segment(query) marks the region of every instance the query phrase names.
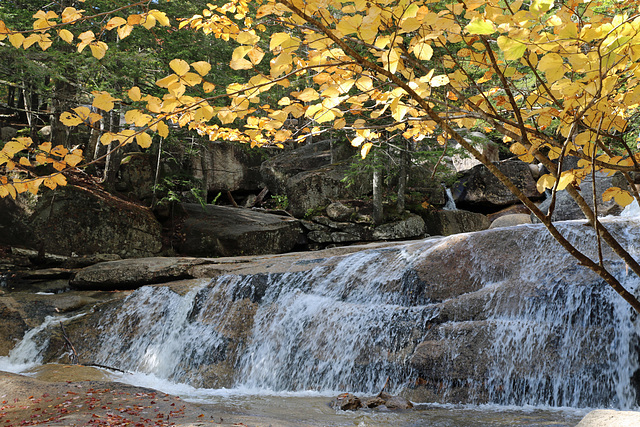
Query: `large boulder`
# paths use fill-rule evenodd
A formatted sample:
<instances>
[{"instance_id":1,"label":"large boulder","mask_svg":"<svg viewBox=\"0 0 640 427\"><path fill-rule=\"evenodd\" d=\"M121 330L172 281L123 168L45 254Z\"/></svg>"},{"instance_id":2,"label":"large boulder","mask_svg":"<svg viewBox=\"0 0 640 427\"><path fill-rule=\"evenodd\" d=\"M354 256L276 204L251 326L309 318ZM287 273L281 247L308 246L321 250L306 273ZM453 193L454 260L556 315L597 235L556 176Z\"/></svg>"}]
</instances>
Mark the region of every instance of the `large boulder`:
<instances>
[{"instance_id":1,"label":"large boulder","mask_svg":"<svg viewBox=\"0 0 640 427\"><path fill-rule=\"evenodd\" d=\"M209 192L245 190L252 191L259 190L264 186L260 172L261 163L265 160L266 155L264 150L252 149L247 145L229 142L216 141L205 143L199 155L192 158L192 174L194 178L202 180L204 188Z\"/></svg>"},{"instance_id":2,"label":"large boulder","mask_svg":"<svg viewBox=\"0 0 640 427\"><path fill-rule=\"evenodd\" d=\"M153 190L155 178L155 170L156 166L154 157L147 153L134 152L127 154L121 162L118 172L118 179L116 183L116 190L131 199L142 202L146 205L150 205L153 197Z\"/></svg>"},{"instance_id":3,"label":"large boulder","mask_svg":"<svg viewBox=\"0 0 640 427\"><path fill-rule=\"evenodd\" d=\"M317 169L300 173L290 178L286 184L286 193L289 204L289 211L296 217L302 217L310 211L316 208L326 206L334 200L344 198L356 198L368 194L372 191L371 180L358 178L357 182L347 187L343 181L348 172L348 164L333 164Z\"/></svg>"},{"instance_id":4,"label":"large boulder","mask_svg":"<svg viewBox=\"0 0 640 427\"><path fill-rule=\"evenodd\" d=\"M321 141L288 151L266 161L261 168L262 178L273 195L287 195L288 209L295 217L303 217L311 210L326 206L336 199L357 198L370 193L372 189L371 180L368 174L359 174L351 185L347 186L344 181L349 172L349 163L348 159L352 154L350 148L346 144L329 141Z\"/></svg>"},{"instance_id":5,"label":"large boulder","mask_svg":"<svg viewBox=\"0 0 640 427\"><path fill-rule=\"evenodd\" d=\"M183 241L178 245L178 249L181 254L188 256L202 256L207 257L249 255L281 253L291 251L302 238L302 230L298 221L291 218L246 209L211 205L183 204L187 216L182 227Z\"/></svg>"},{"instance_id":6,"label":"large boulder","mask_svg":"<svg viewBox=\"0 0 640 427\"><path fill-rule=\"evenodd\" d=\"M18 245L60 255L89 255L99 253L111 253L124 257L141 257L158 255L162 249L161 226L149 209L115 197L95 186L87 187L69 185L52 191L44 191L36 203L23 203L22 201L0 200L2 211L0 226L5 233L0 233L0 244Z\"/></svg>"},{"instance_id":7,"label":"large boulder","mask_svg":"<svg viewBox=\"0 0 640 427\"><path fill-rule=\"evenodd\" d=\"M488 228L492 224L485 215L478 213L462 210L438 210L436 211L430 210L421 212L421 215L425 222L426 232L431 235L439 235L446 236L454 234L484 230Z\"/></svg>"},{"instance_id":8,"label":"large boulder","mask_svg":"<svg viewBox=\"0 0 640 427\"><path fill-rule=\"evenodd\" d=\"M477 165L464 173L460 179L452 188L452 193L457 206L461 208L475 211L492 212L509 205L515 204L519 202L518 198L506 187L483 165ZM528 197L534 200L542 198L536 187L536 182L527 163L515 159L495 163L499 170L504 174Z\"/></svg>"},{"instance_id":9,"label":"large boulder","mask_svg":"<svg viewBox=\"0 0 640 427\"><path fill-rule=\"evenodd\" d=\"M308 171L324 167L336 162L344 160L350 156L343 144L337 143L327 140L301 146L293 150L285 151L280 154L265 161L260 168L260 172L263 179L272 194L278 194L282 195L287 194L287 183L288 179L302 172Z\"/></svg>"},{"instance_id":10,"label":"large boulder","mask_svg":"<svg viewBox=\"0 0 640 427\"><path fill-rule=\"evenodd\" d=\"M598 216L617 215L623 210L613 199L606 202L602 200L602 196L605 190L613 186L624 186L625 183L620 183L618 177L611 177L600 175L596 175L596 189L598 212ZM552 221L558 221L578 219L584 219L585 217L577 204L567 191L561 191L556 193L556 198L555 207L552 216ZM580 193L590 207L593 209L593 180L591 176L587 176L580 184ZM550 197L541 203L539 207L543 213L548 214L551 201ZM540 222L535 216L531 215L533 222Z\"/></svg>"}]
</instances>

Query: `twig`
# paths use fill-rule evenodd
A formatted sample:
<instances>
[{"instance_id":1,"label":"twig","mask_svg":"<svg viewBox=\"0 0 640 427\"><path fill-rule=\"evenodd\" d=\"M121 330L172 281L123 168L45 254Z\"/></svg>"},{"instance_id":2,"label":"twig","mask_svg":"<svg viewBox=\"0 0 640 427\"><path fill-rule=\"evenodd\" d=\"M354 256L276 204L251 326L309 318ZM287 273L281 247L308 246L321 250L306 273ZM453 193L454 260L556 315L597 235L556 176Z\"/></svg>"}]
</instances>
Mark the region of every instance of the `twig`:
<instances>
[{"instance_id":1,"label":"twig","mask_svg":"<svg viewBox=\"0 0 640 427\"><path fill-rule=\"evenodd\" d=\"M385 382L382 388L378 394L377 397L381 397L384 391L387 386L389 381L389 377L387 377Z\"/></svg>"},{"instance_id":2,"label":"twig","mask_svg":"<svg viewBox=\"0 0 640 427\"><path fill-rule=\"evenodd\" d=\"M77 353L73 345L67 335L63 324L60 320L61 331L62 329L63 336L66 342L66 345L71 349L72 355L70 356L71 362L72 365L76 365L79 364L78 357Z\"/></svg>"}]
</instances>

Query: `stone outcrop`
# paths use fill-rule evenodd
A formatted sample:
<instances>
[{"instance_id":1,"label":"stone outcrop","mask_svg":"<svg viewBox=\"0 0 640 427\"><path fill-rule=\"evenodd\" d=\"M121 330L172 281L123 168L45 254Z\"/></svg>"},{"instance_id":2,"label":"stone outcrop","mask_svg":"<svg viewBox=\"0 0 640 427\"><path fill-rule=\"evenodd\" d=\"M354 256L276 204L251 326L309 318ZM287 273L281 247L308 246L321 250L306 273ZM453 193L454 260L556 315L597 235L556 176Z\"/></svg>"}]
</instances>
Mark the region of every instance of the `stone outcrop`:
<instances>
[{"instance_id":1,"label":"stone outcrop","mask_svg":"<svg viewBox=\"0 0 640 427\"><path fill-rule=\"evenodd\" d=\"M580 421L576 427L640 427L640 414L635 411L620 411L609 409L599 409L590 412Z\"/></svg>"},{"instance_id":2,"label":"stone outcrop","mask_svg":"<svg viewBox=\"0 0 640 427\"><path fill-rule=\"evenodd\" d=\"M426 232L430 235L439 235L446 236L454 234L477 231L488 229L491 223L485 215L479 213L462 210L428 210L420 213L425 222L425 226Z\"/></svg>"},{"instance_id":3,"label":"stone outcrop","mask_svg":"<svg viewBox=\"0 0 640 427\"><path fill-rule=\"evenodd\" d=\"M347 186L343 181L347 175L349 167L349 162L345 160L351 155L349 148L345 148L345 144L334 144L330 141L324 141L303 146L297 149L289 151L268 160L261 167L262 178L273 195L286 195L289 205L288 210L296 217L301 218L311 210L321 207L325 207L336 199L355 198L371 193L371 181L365 173L356 177L353 185Z\"/></svg>"},{"instance_id":4,"label":"stone outcrop","mask_svg":"<svg viewBox=\"0 0 640 427\"><path fill-rule=\"evenodd\" d=\"M457 183L452 187L452 193L457 206L462 209L478 211L492 212L519 202L516 196L511 193L484 165L478 165L465 172ZM537 191L536 183L528 164L519 160L506 160L495 164L526 196L534 200L539 200L543 196Z\"/></svg>"},{"instance_id":5,"label":"stone outcrop","mask_svg":"<svg viewBox=\"0 0 640 427\"><path fill-rule=\"evenodd\" d=\"M148 153L134 153L127 154L121 163L118 172L118 179L116 183L116 190L130 199L139 201L145 205L150 207L153 196L153 189L155 177L155 159Z\"/></svg>"},{"instance_id":6,"label":"stone outcrop","mask_svg":"<svg viewBox=\"0 0 640 427\"><path fill-rule=\"evenodd\" d=\"M530 224L532 223L530 214L508 214L510 215L505 215L498 218L492 222L489 228L508 227L524 224Z\"/></svg>"},{"instance_id":7,"label":"stone outcrop","mask_svg":"<svg viewBox=\"0 0 640 427\"><path fill-rule=\"evenodd\" d=\"M598 203L598 216L617 215L623 210L613 199L605 202L602 198L603 192L607 189L613 186L624 186L627 182L621 183L617 176L611 177L599 175L596 178L596 192ZM558 221L578 219L584 219L585 217L577 204L566 191L558 191L556 197L555 207L552 217L552 221ZM579 185L580 193L591 208L593 208L593 180L589 174ZM550 197L541 203L539 207L543 213L548 214L551 201ZM537 218L532 215L533 222L540 222Z\"/></svg>"},{"instance_id":8,"label":"stone outcrop","mask_svg":"<svg viewBox=\"0 0 640 427\"><path fill-rule=\"evenodd\" d=\"M424 221L420 216L413 214L408 214L405 218L385 223L378 226L374 226L370 217L364 215L358 216L354 210L350 215L355 218L353 222L335 221L327 217L321 216L312 217L310 220L302 221L302 225L307 231L306 237L312 248L316 249L331 244L377 241L389 241L424 237L425 227Z\"/></svg>"},{"instance_id":9,"label":"stone outcrop","mask_svg":"<svg viewBox=\"0 0 640 427\"><path fill-rule=\"evenodd\" d=\"M206 257L270 254L281 253L291 251L299 242L302 237L302 231L297 220L292 218L245 209L210 205L202 206L198 204L183 204L187 216L182 226L183 240L177 245L181 255Z\"/></svg>"},{"instance_id":10,"label":"stone outcrop","mask_svg":"<svg viewBox=\"0 0 640 427\"><path fill-rule=\"evenodd\" d=\"M206 260L193 258L154 257L156 258L132 259L99 263L82 269L75 274L70 283L73 288L81 290L111 290L134 289L144 285L191 278L194 276L190 271L192 267L206 263Z\"/></svg>"},{"instance_id":11,"label":"stone outcrop","mask_svg":"<svg viewBox=\"0 0 640 427\"><path fill-rule=\"evenodd\" d=\"M23 198L16 202L6 198L0 200L2 211L0 226L0 244L15 245L62 255L87 255L101 253L117 254L122 257L141 257L158 255L162 250L161 226L150 210L140 206L112 196L96 187L79 187L70 185L51 191L44 191L37 201L27 201Z\"/></svg>"},{"instance_id":12,"label":"stone outcrop","mask_svg":"<svg viewBox=\"0 0 640 427\"><path fill-rule=\"evenodd\" d=\"M221 191L235 191L239 190L252 191L259 190L264 186L260 172L261 164L265 158L265 149L252 149L247 145L221 141L210 142L208 141L203 143L202 149L198 156L192 158L191 165L193 177L203 182L203 187L209 192L213 193Z\"/></svg>"}]
</instances>

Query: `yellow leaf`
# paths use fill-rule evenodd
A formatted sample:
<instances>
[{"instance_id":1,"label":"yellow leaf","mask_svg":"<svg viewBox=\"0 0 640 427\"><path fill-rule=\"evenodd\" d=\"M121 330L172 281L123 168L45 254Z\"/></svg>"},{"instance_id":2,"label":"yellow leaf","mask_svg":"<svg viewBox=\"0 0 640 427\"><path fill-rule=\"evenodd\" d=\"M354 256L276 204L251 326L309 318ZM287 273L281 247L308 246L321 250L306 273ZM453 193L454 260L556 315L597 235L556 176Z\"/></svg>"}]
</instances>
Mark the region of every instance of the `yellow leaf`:
<instances>
[{"instance_id":1,"label":"yellow leaf","mask_svg":"<svg viewBox=\"0 0 640 427\"><path fill-rule=\"evenodd\" d=\"M169 128L164 121L161 121L157 123L157 131L160 136L164 138L168 137L169 133Z\"/></svg>"},{"instance_id":2,"label":"yellow leaf","mask_svg":"<svg viewBox=\"0 0 640 427\"><path fill-rule=\"evenodd\" d=\"M371 78L366 76L364 76L360 78L355 83L358 89L364 92L369 90L373 88L373 82Z\"/></svg>"},{"instance_id":3,"label":"yellow leaf","mask_svg":"<svg viewBox=\"0 0 640 427\"><path fill-rule=\"evenodd\" d=\"M106 43L102 42L97 42L89 45L90 48L93 56L97 59L102 59L105 55L108 48L108 44L107 46Z\"/></svg>"},{"instance_id":4,"label":"yellow leaf","mask_svg":"<svg viewBox=\"0 0 640 427\"><path fill-rule=\"evenodd\" d=\"M247 54L252 63L252 64L256 65L260 63L265 54L264 53L259 47L255 47L255 48L250 50Z\"/></svg>"},{"instance_id":5,"label":"yellow leaf","mask_svg":"<svg viewBox=\"0 0 640 427\"><path fill-rule=\"evenodd\" d=\"M209 82L204 82L203 85L203 89L205 93L209 93L213 91L215 89L215 85Z\"/></svg>"},{"instance_id":6,"label":"yellow leaf","mask_svg":"<svg viewBox=\"0 0 640 427\"><path fill-rule=\"evenodd\" d=\"M114 134L110 132L103 134L100 139L101 144L106 145L108 145L111 144L115 139L116 141L115 134Z\"/></svg>"},{"instance_id":7,"label":"yellow leaf","mask_svg":"<svg viewBox=\"0 0 640 427\"><path fill-rule=\"evenodd\" d=\"M439 76L434 76L429 82L430 86L433 87L437 87L447 85L450 81L448 76L446 75L437 75Z\"/></svg>"},{"instance_id":8,"label":"yellow leaf","mask_svg":"<svg viewBox=\"0 0 640 427\"><path fill-rule=\"evenodd\" d=\"M185 83L186 85L190 86L194 86L200 83L202 80L201 76L198 74L189 72L181 76L181 81Z\"/></svg>"},{"instance_id":9,"label":"yellow leaf","mask_svg":"<svg viewBox=\"0 0 640 427\"><path fill-rule=\"evenodd\" d=\"M52 145L51 142L44 142L38 146L38 149L46 153L49 153L51 150Z\"/></svg>"},{"instance_id":10,"label":"yellow leaf","mask_svg":"<svg viewBox=\"0 0 640 427\"><path fill-rule=\"evenodd\" d=\"M79 150L74 150L72 153L65 156L64 160L69 166L74 167L83 160L82 151L82 150L77 149Z\"/></svg>"},{"instance_id":11,"label":"yellow leaf","mask_svg":"<svg viewBox=\"0 0 640 427\"><path fill-rule=\"evenodd\" d=\"M157 81L156 80L156 85L160 87L167 88L172 84L178 82L179 82L179 78L176 74L172 74L168 76Z\"/></svg>"},{"instance_id":12,"label":"yellow leaf","mask_svg":"<svg viewBox=\"0 0 640 427\"><path fill-rule=\"evenodd\" d=\"M497 43L499 47L503 52L505 60L516 60L522 57L526 50L526 45L519 41L513 39L506 36L501 36L497 38Z\"/></svg>"},{"instance_id":13,"label":"yellow leaf","mask_svg":"<svg viewBox=\"0 0 640 427\"><path fill-rule=\"evenodd\" d=\"M113 28L121 26L127 24L127 20L121 17L112 17L107 23L104 28L107 30L112 30Z\"/></svg>"},{"instance_id":14,"label":"yellow leaf","mask_svg":"<svg viewBox=\"0 0 640 427\"><path fill-rule=\"evenodd\" d=\"M565 189L567 185L574 181L575 177L575 175L570 171L563 171L561 175L559 181L557 189L558 190L560 191Z\"/></svg>"},{"instance_id":15,"label":"yellow leaf","mask_svg":"<svg viewBox=\"0 0 640 427\"><path fill-rule=\"evenodd\" d=\"M554 0L533 0L532 5L531 3L530 11L535 12L533 13L541 14L546 12L551 9L554 3Z\"/></svg>"},{"instance_id":16,"label":"yellow leaf","mask_svg":"<svg viewBox=\"0 0 640 427\"><path fill-rule=\"evenodd\" d=\"M413 53L418 59L422 61L426 61L430 60L433 55L433 48L429 44L424 42L416 43L416 44L413 48Z\"/></svg>"},{"instance_id":17,"label":"yellow leaf","mask_svg":"<svg viewBox=\"0 0 640 427\"><path fill-rule=\"evenodd\" d=\"M27 157L21 157L19 161L19 164L27 167L32 166L30 161L29 161Z\"/></svg>"},{"instance_id":18,"label":"yellow leaf","mask_svg":"<svg viewBox=\"0 0 640 427\"><path fill-rule=\"evenodd\" d=\"M58 36L63 40L68 43L70 43L72 42L74 37L72 33L68 30L64 29L62 29L58 32Z\"/></svg>"},{"instance_id":19,"label":"yellow leaf","mask_svg":"<svg viewBox=\"0 0 640 427\"><path fill-rule=\"evenodd\" d=\"M133 28L134 27L128 24L123 26L122 26L117 29L118 38L123 39L130 35L131 32Z\"/></svg>"},{"instance_id":20,"label":"yellow leaf","mask_svg":"<svg viewBox=\"0 0 640 427\"><path fill-rule=\"evenodd\" d=\"M294 96L304 102L310 102L319 99L319 94L312 88L307 88L300 93Z\"/></svg>"},{"instance_id":21,"label":"yellow leaf","mask_svg":"<svg viewBox=\"0 0 640 427\"><path fill-rule=\"evenodd\" d=\"M8 142L7 142L1 151L8 155L8 157L12 157L19 152L25 149L28 145L25 144L17 140L12 140Z\"/></svg>"},{"instance_id":22,"label":"yellow leaf","mask_svg":"<svg viewBox=\"0 0 640 427\"><path fill-rule=\"evenodd\" d=\"M104 111L111 111L114 107L114 101L120 101L120 99L115 98L111 96L108 92L102 91L93 91L92 93L95 97L92 104L95 107Z\"/></svg>"},{"instance_id":23,"label":"yellow leaf","mask_svg":"<svg viewBox=\"0 0 640 427\"><path fill-rule=\"evenodd\" d=\"M232 59L229 64L230 68L234 69L235 70L252 69L253 68L253 64L248 60L244 58L238 58L236 59Z\"/></svg>"},{"instance_id":24,"label":"yellow leaf","mask_svg":"<svg viewBox=\"0 0 640 427\"><path fill-rule=\"evenodd\" d=\"M55 174L51 175L50 179L58 185L62 186L67 185L67 181L64 175L60 173Z\"/></svg>"},{"instance_id":25,"label":"yellow leaf","mask_svg":"<svg viewBox=\"0 0 640 427\"><path fill-rule=\"evenodd\" d=\"M493 22L480 18L475 18L464 28L469 34L486 35L492 34L497 30Z\"/></svg>"},{"instance_id":26,"label":"yellow leaf","mask_svg":"<svg viewBox=\"0 0 640 427\"><path fill-rule=\"evenodd\" d=\"M617 204L624 207L628 205L633 202L634 198L629 192L618 187L611 187L604 191L602 196L604 201L608 201L613 198Z\"/></svg>"},{"instance_id":27,"label":"yellow leaf","mask_svg":"<svg viewBox=\"0 0 640 427\"><path fill-rule=\"evenodd\" d=\"M34 44L40 41L41 37L39 34L30 34L23 42L23 47L24 49L28 49L30 47Z\"/></svg>"},{"instance_id":28,"label":"yellow leaf","mask_svg":"<svg viewBox=\"0 0 640 427\"><path fill-rule=\"evenodd\" d=\"M27 185L28 191L35 195L37 194L39 187L45 179L39 178L27 181Z\"/></svg>"},{"instance_id":29,"label":"yellow leaf","mask_svg":"<svg viewBox=\"0 0 640 427\"><path fill-rule=\"evenodd\" d=\"M171 26L170 21L165 12L162 12L154 9L150 11L150 12L157 21L158 22L159 22L161 26Z\"/></svg>"},{"instance_id":30,"label":"yellow leaf","mask_svg":"<svg viewBox=\"0 0 640 427\"><path fill-rule=\"evenodd\" d=\"M548 174L543 174L539 179L536 184L538 192L542 193L548 188L553 188L553 187L555 183L555 179L552 175Z\"/></svg>"},{"instance_id":31,"label":"yellow leaf","mask_svg":"<svg viewBox=\"0 0 640 427\"><path fill-rule=\"evenodd\" d=\"M199 61L191 64L195 71L202 76L204 76L209 73L211 69L211 65L208 62L204 61Z\"/></svg>"},{"instance_id":32,"label":"yellow leaf","mask_svg":"<svg viewBox=\"0 0 640 427\"><path fill-rule=\"evenodd\" d=\"M251 31L244 31L239 34L236 40L238 43L246 45L253 45L259 41L260 37L256 35L254 30L249 30Z\"/></svg>"},{"instance_id":33,"label":"yellow leaf","mask_svg":"<svg viewBox=\"0 0 640 427\"><path fill-rule=\"evenodd\" d=\"M140 87L135 86L128 90L128 94L129 98L133 101L140 101L141 99L141 92L139 88Z\"/></svg>"},{"instance_id":34,"label":"yellow leaf","mask_svg":"<svg viewBox=\"0 0 640 427\"><path fill-rule=\"evenodd\" d=\"M60 117L60 121L66 126L72 127L75 126L79 125L83 123L83 120L77 116L69 112L63 112Z\"/></svg>"},{"instance_id":35,"label":"yellow leaf","mask_svg":"<svg viewBox=\"0 0 640 427\"><path fill-rule=\"evenodd\" d=\"M362 145L360 154L361 154L362 159L365 159L370 151L373 145L373 143L369 142L367 142Z\"/></svg>"},{"instance_id":36,"label":"yellow leaf","mask_svg":"<svg viewBox=\"0 0 640 427\"><path fill-rule=\"evenodd\" d=\"M147 14L148 15L144 16L142 22L141 20L141 25L148 30L152 28L156 25L156 19L153 15Z\"/></svg>"},{"instance_id":37,"label":"yellow leaf","mask_svg":"<svg viewBox=\"0 0 640 427\"><path fill-rule=\"evenodd\" d=\"M11 44L16 48L20 48L25 38L22 34L18 33L13 33L15 34L10 34L8 37Z\"/></svg>"},{"instance_id":38,"label":"yellow leaf","mask_svg":"<svg viewBox=\"0 0 640 427\"><path fill-rule=\"evenodd\" d=\"M333 128L336 129L340 129L344 128L346 124L346 120L344 118L340 118L334 122Z\"/></svg>"},{"instance_id":39,"label":"yellow leaf","mask_svg":"<svg viewBox=\"0 0 640 427\"><path fill-rule=\"evenodd\" d=\"M136 136L136 141L138 145L142 148L147 148L151 145L152 141L152 137L150 135L145 132L144 132L137 135Z\"/></svg>"},{"instance_id":40,"label":"yellow leaf","mask_svg":"<svg viewBox=\"0 0 640 427\"><path fill-rule=\"evenodd\" d=\"M190 68L189 64L185 61L180 59L173 59L169 64L171 68L178 76L182 76L186 74L189 70Z\"/></svg>"},{"instance_id":41,"label":"yellow leaf","mask_svg":"<svg viewBox=\"0 0 640 427\"><path fill-rule=\"evenodd\" d=\"M62 146L63 145L58 145L52 149L50 153L58 157L63 157L68 153L68 149Z\"/></svg>"}]
</instances>

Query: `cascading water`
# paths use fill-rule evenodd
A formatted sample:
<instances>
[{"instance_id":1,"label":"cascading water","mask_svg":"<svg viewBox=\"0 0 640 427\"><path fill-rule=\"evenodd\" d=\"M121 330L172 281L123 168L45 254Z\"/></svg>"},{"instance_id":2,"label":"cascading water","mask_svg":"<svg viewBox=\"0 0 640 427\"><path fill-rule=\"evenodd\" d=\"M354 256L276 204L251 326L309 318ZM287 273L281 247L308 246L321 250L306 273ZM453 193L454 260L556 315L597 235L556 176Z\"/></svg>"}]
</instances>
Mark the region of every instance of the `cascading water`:
<instances>
[{"instance_id":1,"label":"cascading water","mask_svg":"<svg viewBox=\"0 0 640 427\"><path fill-rule=\"evenodd\" d=\"M602 406L624 408L637 407L634 379L639 369L637 323L626 303L593 274L577 266L539 225L469 234L356 252L340 257L291 262L290 271L242 276L223 276L179 293L167 286L147 286L136 291L98 322L101 339L96 345L95 362L125 370L149 373L168 380L204 387L238 386L276 391L328 391L378 392L388 378L390 391L427 389L426 399L454 402L590 407ZM593 231L580 223L568 223L561 227L571 240L584 247L593 247ZM628 247L640 239L640 230L628 222L610 220L607 225ZM640 283L608 253L604 259L629 290L635 291Z\"/></svg>"}]
</instances>

